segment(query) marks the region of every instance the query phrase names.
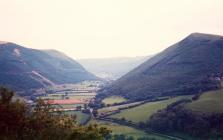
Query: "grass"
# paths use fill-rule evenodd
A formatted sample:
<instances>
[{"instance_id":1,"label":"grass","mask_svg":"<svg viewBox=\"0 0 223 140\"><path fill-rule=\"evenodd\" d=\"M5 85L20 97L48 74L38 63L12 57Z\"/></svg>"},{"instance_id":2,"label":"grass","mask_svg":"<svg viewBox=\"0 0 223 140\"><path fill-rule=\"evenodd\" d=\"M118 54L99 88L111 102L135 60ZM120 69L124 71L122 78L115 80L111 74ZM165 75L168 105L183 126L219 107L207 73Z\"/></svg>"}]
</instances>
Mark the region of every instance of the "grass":
<instances>
[{"instance_id":1,"label":"grass","mask_svg":"<svg viewBox=\"0 0 223 140\"><path fill-rule=\"evenodd\" d=\"M186 108L188 108L194 111L206 112L211 113L223 113L223 89L219 90L206 92L200 96L200 98L198 100L194 101L193 102L186 105Z\"/></svg>"},{"instance_id":2,"label":"grass","mask_svg":"<svg viewBox=\"0 0 223 140\"><path fill-rule=\"evenodd\" d=\"M164 108L168 106L170 104L177 101L178 100L185 98L191 98L191 96L180 96L178 97L172 98L168 100L154 102L150 102L136 107L124 110L123 109L120 113L109 116L111 118L120 118L118 119L124 118L129 121L135 122L136 123L140 122L144 122L148 120L151 115L152 115L159 110Z\"/></svg>"},{"instance_id":3,"label":"grass","mask_svg":"<svg viewBox=\"0 0 223 140\"><path fill-rule=\"evenodd\" d=\"M113 106L109 107L105 107L101 109L98 110L99 115L100 114L103 113L107 113L115 111L121 108L122 108L134 105L140 104L142 102L133 102L135 103L131 103L122 105Z\"/></svg>"},{"instance_id":4,"label":"grass","mask_svg":"<svg viewBox=\"0 0 223 140\"><path fill-rule=\"evenodd\" d=\"M90 115L85 113L83 113L79 111L65 111L64 114L69 115L75 115L77 117L76 120L79 124L83 124L87 122L85 121L87 121L90 119Z\"/></svg>"},{"instance_id":5,"label":"grass","mask_svg":"<svg viewBox=\"0 0 223 140\"><path fill-rule=\"evenodd\" d=\"M123 134L125 135L134 137L136 139L142 137L151 138L155 138L155 140L171 140L167 138L166 138L153 134L148 134L140 130L138 130L134 128L126 126L121 125L114 123L103 121L96 121L94 120L90 122L92 124L97 123L99 126L108 128L108 129L112 130L112 134L119 134L117 135Z\"/></svg>"},{"instance_id":6,"label":"grass","mask_svg":"<svg viewBox=\"0 0 223 140\"><path fill-rule=\"evenodd\" d=\"M91 99L95 96L90 96L86 95L84 96L78 95L76 96L68 96L70 100L71 99L83 100L90 99Z\"/></svg>"},{"instance_id":7,"label":"grass","mask_svg":"<svg viewBox=\"0 0 223 140\"><path fill-rule=\"evenodd\" d=\"M67 95L68 99L72 99L83 100L89 100L93 98L94 97L96 96L93 95L68 95L68 97ZM54 100L63 99L62 96L63 95L50 95L46 96L42 96L38 98L44 99L42 100L49 99Z\"/></svg>"},{"instance_id":8,"label":"grass","mask_svg":"<svg viewBox=\"0 0 223 140\"><path fill-rule=\"evenodd\" d=\"M107 105L110 104L111 105L117 103L121 103L127 101L125 98L118 96L112 96L107 98L106 97L103 101L102 99L102 102Z\"/></svg>"},{"instance_id":9,"label":"grass","mask_svg":"<svg viewBox=\"0 0 223 140\"><path fill-rule=\"evenodd\" d=\"M54 105L55 108L62 108L60 107L65 108L77 108L75 107L80 106L84 107L84 104L62 104L60 105Z\"/></svg>"}]
</instances>

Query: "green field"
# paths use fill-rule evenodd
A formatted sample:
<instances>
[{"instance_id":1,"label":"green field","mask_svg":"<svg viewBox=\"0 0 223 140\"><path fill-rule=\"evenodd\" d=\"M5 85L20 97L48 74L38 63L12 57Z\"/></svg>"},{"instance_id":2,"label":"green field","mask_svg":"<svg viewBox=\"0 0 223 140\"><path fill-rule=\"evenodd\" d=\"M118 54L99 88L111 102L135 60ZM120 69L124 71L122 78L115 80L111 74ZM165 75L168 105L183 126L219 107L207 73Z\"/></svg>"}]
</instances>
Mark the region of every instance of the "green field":
<instances>
[{"instance_id":1,"label":"green field","mask_svg":"<svg viewBox=\"0 0 223 140\"><path fill-rule=\"evenodd\" d=\"M135 103L131 103L122 105L118 105L109 107L105 107L98 110L98 112L99 114L113 112L121 108L129 107L130 106L139 104L142 102L133 102Z\"/></svg>"},{"instance_id":2,"label":"green field","mask_svg":"<svg viewBox=\"0 0 223 140\"><path fill-rule=\"evenodd\" d=\"M117 103L121 103L127 101L125 98L118 96L112 96L107 98L106 97L103 101L102 99L102 102L107 105L110 104L111 105Z\"/></svg>"},{"instance_id":3,"label":"green field","mask_svg":"<svg viewBox=\"0 0 223 140\"><path fill-rule=\"evenodd\" d=\"M79 111L66 111L62 113L65 113L63 114L70 115L75 115L77 117L76 120L77 122L81 124L86 123L86 120L87 122L90 118L90 115L85 113L83 113Z\"/></svg>"},{"instance_id":4,"label":"green field","mask_svg":"<svg viewBox=\"0 0 223 140\"><path fill-rule=\"evenodd\" d=\"M223 113L223 89L219 90L206 92L200 96L200 97L197 101L193 101L193 102L186 105L186 108L188 108L194 111L198 111L212 113Z\"/></svg>"},{"instance_id":5,"label":"green field","mask_svg":"<svg viewBox=\"0 0 223 140\"><path fill-rule=\"evenodd\" d=\"M62 104L60 105L52 105L53 107L58 108L65 108L63 109L70 108L76 108L78 106L84 107L84 104Z\"/></svg>"},{"instance_id":6,"label":"green field","mask_svg":"<svg viewBox=\"0 0 223 140\"><path fill-rule=\"evenodd\" d=\"M94 120L90 122L92 124L97 123L99 126L108 128L108 129L112 130L112 134L119 134L117 135L123 134L125 135L134 137L136 139L142 137L151 138L155 138L155 140L170 140L172 139L162 137L154 134L148 134L144 132L131 127L121 125L114 123L103 121L96 121Z\"/></svg>"},{"instance_id":7,"label":"green field","mask_svg":"<svg viewBox=\"0 0 223 140\"><path fill-rule=\"evenodd\" d=\"M73 99L82 100L91 99L95 96L87 95L79 95L75 96L69 96L69 99Z\"/></svg>"},{"instance_id":8,"label":"green field","mask_svg":"<svg viewBox=\"0 0 223 140\"><path fill-rule=\"evenodd\" d=\"M180 96L178 97L172 98L167 100L154 102L150 102L136 107L124 110L123 110L119 113L114 115L108 116L111 118L120 118L118 119L125 118L127 120L129 120L136 123L140 122L144 122L148 120L150 116L159 110L164 108L168 105L172 103L177 101L178 100L185 98L191 98L191 96Z\"/></svg>"},{"instance_id":9,"label":"green field","mask_svg":"<svg viewBox=\"0 0 223 140\"><path fill-rule=\"evenodd\" d=\"M73 95L69 95L69 94L66 96L64 96L60 94L56 95L50 95L38 97L44 100L46 99L53 100L64 99L65 97L65 100L67 96L69 98L66 99L70 99L85 100L91 99L95 96L93 95L89 95L91 94L87 95L80 95L82 94L75 95L71 94Z\"/></svg>"}]
</instances>

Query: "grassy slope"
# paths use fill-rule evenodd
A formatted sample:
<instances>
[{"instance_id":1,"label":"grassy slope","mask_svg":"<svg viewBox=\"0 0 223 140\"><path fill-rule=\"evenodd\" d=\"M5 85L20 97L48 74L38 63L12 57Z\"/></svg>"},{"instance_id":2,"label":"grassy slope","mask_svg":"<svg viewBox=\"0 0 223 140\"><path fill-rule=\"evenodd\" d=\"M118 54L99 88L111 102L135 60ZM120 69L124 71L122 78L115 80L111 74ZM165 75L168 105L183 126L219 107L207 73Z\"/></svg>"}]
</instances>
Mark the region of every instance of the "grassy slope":
<instances>
[{"instance_id":1,"label":"grassy slope","mask_svg":"<svg viewBox=\"0 0 223 140\"><path fill-rule=\"evenodd\" d=\"M131 127L121 125L114 123L103 121L94 121L96 120L89 122L91 123L95 123L100 124L98 125L102 127L106 127L111 130L112 130L112 133L115 134L124 134L128 136L131 136L135 138L143 137L152 138L156 138L156 140L169 140L171 139L160 137L162 136L158 136L153 134L146 134L145 132L135 129Z\"/></svg>"},{"instance_id":2,"label":"grassy slope","mask_svg":"<svg viewBox=\"0 0 223 140\"><path fill-rule=\"evenodd\" d=\"M188 108L195 111L199 111L213 113L223 113L223 89L219 90L206 92L200 96L200 98L198 100L188 104L185 106Z\"/></svg>"},{"instance_id":3,"label":"grassy slope","mask_svg":"<svg viewBox=\"0 0 223 140\"><path fill-rule=\"evenodd\" d=\"M150 116L159 110L164 108L168 105L180 99L186 98L190 98L192 96L181 96L170 99L162 101L154 102L147 103L136 107L124 110L117 114L108 117L115 118L123 118L123 116L126 120L130 120L137 123L142 121L143 122L147 121Z\"/></svg>"},{"instance_id":4,"label":"grassy slope","mask_svg":"<svg viewBox=\"0 0 223 140\"><path fill-rule=\"evenodd\" d=\"M122 97L118 96L110 96L112 97L105 98L102 102L106 104L112 104L117 103L121 103L125 101L126 101L126 99Z\"/></svg>"}]
</instances>

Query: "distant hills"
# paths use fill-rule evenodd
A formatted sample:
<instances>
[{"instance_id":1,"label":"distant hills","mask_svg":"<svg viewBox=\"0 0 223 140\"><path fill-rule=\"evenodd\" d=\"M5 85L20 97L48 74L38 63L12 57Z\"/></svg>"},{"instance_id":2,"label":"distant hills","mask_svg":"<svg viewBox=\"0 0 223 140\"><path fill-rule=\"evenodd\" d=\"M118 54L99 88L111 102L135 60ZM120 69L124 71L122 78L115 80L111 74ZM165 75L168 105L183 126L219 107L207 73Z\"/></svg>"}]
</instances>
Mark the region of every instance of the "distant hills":
<instances>
[{"instance_id":1,"label":"distant hills","mask_svg":"<svg viewBox=\"0 0 223 140\"><path fill-rule=\"evenodd\" d=\"M152 56L141 56L137 57L125 57L111 58L107 58L89 59L84 59L76 60L81 64L88 70L99 77L110 80L115 80L119 78L127 73L141 64L150 58Z\"/></svg>"},{"instance_id":2,"label":"distant hills","mask_svg":"<svg viewBox=\"0 0 223 140\"><path fill-rule=\"evenodd\" d=\"M118 95L122 96L131 100L142 100L162 96L186 95L191 94L197 94L206 91L220 88L220 82L223 77L223 36L198 33L193 33L181 41L171 46L162 52L153 57L130 72L101 91L101 97L105 96Z\"/></svg>"},{"instance_id":3,"label":"distant hills","mask_svg":"<svg viewBox=\"0 0 223 140\"><path fill-rule=\"evenodd\" d=\"M64 54L55 50L38 50L26 48L16 44L12 43L5 42L1 42L0 45L0 86L6 86L13 89L17 91L23 91L54 85L56 84L73 83L79 82L85 80L94 80L98 79L97 77L87 71L77 62L70 58Z\"/></svg>"}]
</instances>

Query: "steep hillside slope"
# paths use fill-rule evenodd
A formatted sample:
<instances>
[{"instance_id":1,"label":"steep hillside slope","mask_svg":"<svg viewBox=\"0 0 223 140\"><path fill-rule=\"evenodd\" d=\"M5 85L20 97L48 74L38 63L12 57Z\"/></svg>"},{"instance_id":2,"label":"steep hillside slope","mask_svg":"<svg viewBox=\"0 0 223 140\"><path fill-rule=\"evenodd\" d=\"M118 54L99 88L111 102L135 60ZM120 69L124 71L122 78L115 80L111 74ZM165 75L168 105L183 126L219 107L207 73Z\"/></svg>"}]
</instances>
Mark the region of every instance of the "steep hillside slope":
<instances>
[{"instance_id":1,"label":"steep hillside slope","mask_svg":"<svg viewBox=\"0 0 223 140\"><path fill-rule=\"evenodd\" d=\"M150 59L109 86L102 91L101 96L120 95L126 98L134 100L141 100L158 96L180 95L193 94L198 93L209 90L216 89L220 87L220 81L223 76L223 37L221 36L205 34L197 33L193 33L178 43L171 46L159 54Z\"/></svg>"},{"instance_id":2,"label":"steep hillside slope","mask_svg":"<svg viewBox=\"0 0 223 140\"><path fill-rule=\"evenodd\" d=\"M144 62L150 58L150 56L142 56L138 57L129 57L111 58L107 58L89 59L84 59L76 60L81 64L88 70L94 74L102 78L115 80L116 79L117 79L124 75Z\"/></svg>"},{"instance_id":3,"label":"steep hillside slope","mask_svg":"<svg viewBox=\"0 0 223 140\"><path fill-rule=\"evenodd\" d=\"M45 51L37 50L33 49L25 48L16 44L4 42L0 44L0 67L1 65L0 74L0 85L9 87L15 90L20 91L38 88L56 84L73 83L85 80L93 80L98 79L94 75L88 72L78 63L72 59L61 53L53 50Z\"/></svg>"}]
</instances>

